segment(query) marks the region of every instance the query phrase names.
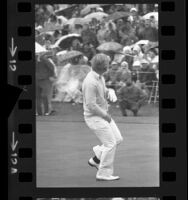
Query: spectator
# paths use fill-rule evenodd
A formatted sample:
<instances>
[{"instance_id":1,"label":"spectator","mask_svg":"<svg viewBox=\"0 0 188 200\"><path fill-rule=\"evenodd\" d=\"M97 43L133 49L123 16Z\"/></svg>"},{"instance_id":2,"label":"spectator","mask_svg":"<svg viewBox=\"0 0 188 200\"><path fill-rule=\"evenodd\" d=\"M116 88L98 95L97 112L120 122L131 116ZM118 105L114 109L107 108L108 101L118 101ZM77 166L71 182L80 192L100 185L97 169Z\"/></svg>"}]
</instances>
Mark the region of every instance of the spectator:
<instances>
[{"instance_id":1,"label":"spectator","mask_svg":"<svg viewBox=\"0 0 188 200\"><path fill-rule=\"evenodd\" d=\"M144 104L147 98L147 96L141 89L136 86L135 85L132 81L128 81L126 85L126 86L121 87L117 93L118 95L119 104L120 108L121 111L123 116L127 116L127 110L131 110L136 117L139 110Z\"/></svg>"},{"instance_id":2,"label":"spectator","mask_svg":"<svg viewBox=\"0 0 188 200\"><path fill-rule=\"evenodd\" d=\"M142 39L144 40L148 40L154 42L158 41L158 30L155 28L151 26L151 21L152 20L148 19L146 20L145 21L145 27L141 34L142 35Z\"/></svg>"},{"instance_id":3,"label":"spectator","mask_svg":"<svg viewBox=\"0 0 188 200\"><path fill-rule=\"evenodd\" d=\"M108 71L104 73L104 77L106 82L106 84L108 87L114 89L115 91L117 86L118 68L119 68L118 63L113 61L111 65L111 67L112 68L108 69Z\"/></svg>"},{"instance_id":4,"label":"spectator","mask_svg":"<svg viewBox=\"0 0 188 200\"><path fill-rule=\"evenodd\" d=\"M109 42L113 42L117 41L118 38L117 33L115 27L114 28L111 22L108 24L108 28L106 32L106 41Z\"/></svg>"},{"instance_id":5,"label":"spectator","mask_svg":"<svg viewBox=\"0 0 188 200\"><path fill-rule=\"evenodd\" d=\"M155 71L151 66L147 60L145 59L144 58L141 62L141 69L139 73L139 80L141 83L145 83L146 87L147 85L149 89L151 89L152 83L152 81L156 81L157 79Z\"/></svg>"},{"instance_id":6,"label":"spectator","mask_svg":"<svg viewBox=\"0 0 188 200\"><path fill-rule=\"evenodd\" d=\"M55 80L56 76L55 69L53 63L48 59L44 56L42 56L38 55L36 59L36 96L37 114L40 115L50 115L51 113L51 102L53 87L53 81ZM42 110L42 106L44 106L44 113Z\"/></svg>"},{"instance_id":7,"label":"spectator","mask_svg":"<svg viewBox=\"0 0 188 200\"><path fill-rule=\"evenodd\" d=\"M100 26L100 28L97 33L97 38L99 43L101 44L105 42L106 42L106 34L107 30L105 26L105 22L102 22Z\"/></svg>"},{"instance_id":8,"label":"spectator","mask_svg":"<svg viewBox=\"0 0 188 200\"><path fill-rule=\"evenodd\" d=\"M131 80L131 71L129 69L128 63L125 61L124 60L121 64L121 66L119 70L118 71L118 75L117 80L119 81L119 85L121 86L126 85L127 82Z\"/></svg>"},{"instance_id":9,"label":"spectator","mask_svg":"<svg viewBox=\"0 0 188 200\"><path fill-rule=\"evenodd\" d=\"M89 25L88 24L84 24L82 33L81 34L82 38L84 43L89 43L93 44L94 47L97 47L98 46L98 42L97 39L96 34L95 34L89 29Z\"/></svg>"}]
</instances>

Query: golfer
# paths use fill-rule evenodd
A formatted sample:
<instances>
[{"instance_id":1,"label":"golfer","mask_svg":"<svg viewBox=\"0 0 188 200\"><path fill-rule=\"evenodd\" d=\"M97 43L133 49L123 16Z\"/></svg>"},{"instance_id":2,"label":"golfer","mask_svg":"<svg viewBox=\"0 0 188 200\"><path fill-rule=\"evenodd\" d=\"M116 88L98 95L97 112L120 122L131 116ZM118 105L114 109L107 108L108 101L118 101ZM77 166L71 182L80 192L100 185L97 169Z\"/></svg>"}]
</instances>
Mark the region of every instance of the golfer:
<instances>
[{"instance_id":1,"label":"golfer","mask_svg":"<svg viewBox=\"0 0 188 200\"><path fill-rule=\"evenodd\" d=\"M117 145L121 143L123 139L119 130L116 125L114 121L111 117L108 112L108 107L107 98L113 101L114 98L118 99L113 92L105 87L105 81L102 75L109 67L109 57L104 54L96 54L91 61L92 65L92 69L87 75L84 81L82 86L83 96L84 118L87 125L95 134L99 140L103 144L92 147L95 154L95 157L90 158L88 162L90 166L96 167L98 170L96 175L96 179L99 180L109 181L113 180L117 180L121 177L113 175L113 171L114 159Z\"/></svg>"}]
</instances>

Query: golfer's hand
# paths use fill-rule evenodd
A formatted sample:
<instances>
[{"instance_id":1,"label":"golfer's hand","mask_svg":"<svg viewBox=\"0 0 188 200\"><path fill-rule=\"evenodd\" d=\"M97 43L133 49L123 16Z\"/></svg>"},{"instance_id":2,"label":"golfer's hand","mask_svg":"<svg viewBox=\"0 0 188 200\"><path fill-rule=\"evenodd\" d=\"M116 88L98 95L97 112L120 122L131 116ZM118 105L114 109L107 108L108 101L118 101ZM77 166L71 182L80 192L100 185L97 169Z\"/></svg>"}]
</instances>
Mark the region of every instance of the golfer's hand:
<instances>
[{"instance_id":1,"label":"golfer's hand","mask_svg":"<svg viewBox=\"0 0 188 200\"><path fill-rule=\"evenodd\" d=\"M110 123L112 119L110 115L108 113L104 118L106 121Z\"/></svg>"}]
</instances>

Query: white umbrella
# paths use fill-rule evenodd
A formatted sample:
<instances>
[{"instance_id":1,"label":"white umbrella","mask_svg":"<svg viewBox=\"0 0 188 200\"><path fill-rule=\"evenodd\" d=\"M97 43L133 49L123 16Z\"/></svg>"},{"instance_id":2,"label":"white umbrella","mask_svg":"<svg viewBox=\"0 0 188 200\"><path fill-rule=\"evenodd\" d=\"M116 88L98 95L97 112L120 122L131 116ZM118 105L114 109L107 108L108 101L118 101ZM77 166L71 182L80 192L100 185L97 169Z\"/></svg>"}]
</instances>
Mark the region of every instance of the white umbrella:
<instances>
[{"instance_id":1,"label":"white umbrella","mask_svg":"<svg viewBox=\"0 0 188 200\"><path fill-rule=\"evenodd\" d=\"M157 22L158 20L158 12L149 12L151 13L147 13L147 14L143 16L143 19L151 19L149 18L153 16Z\"/></svg>"},{"instance_id":2,"label":"white umbrella","mask_svg":"<svg viewBox=\"0 0 188 200\"><path fill-rule=\"evenodd\" d=\"M139 41L134 44L136 45L147 45L149 42L149 40L139 40Z\"/></svg>"},{"instance_id":3,"label":"white umbrella","mask_svg":"<svg viewBox=\"0 0 188 200\"><path fill-rule=\"evenodd\" d=\"M96 13L92 13L88 15L87 15L84 17L85 21L89 22L90 21L94 18L100 21L105 17L109 16L108 15L107 13L101 12L94 12Z\"/></svg>"},{"instance_id":4,"label":"white umbrella","mask_svg":"<svg viewBox=\"0 0 188 200\"><path fill-rule=\"evenodd\" d=\"M35 52L36 54L43 53L44 53L48 51L42 46L36 42L35 43Z\"/></svg>"},{"instance_id":5,"label":"white umbrella","mask_svg":"<svg viewBox=\"0 0 188 200\"><path fill-rule=\"evenodd\" d=\"M72 18L68 20L65 24L66 25L73 25L78 24L83 25L85 20L83 19L85 18Z\"/></svg>"},{"instance_id":6,"label":"white umbrella","mask_svg":"<svg viewBox=\"0 0 188 200\"><path fill-rule=\"evenodd\" d=\"M63 36L59 39L57 40L53 46L53 48L60 47L58 46L62 43L61 42L69 38L79 38L82 36L80 35L75 33L71 33L73 34L70 34Z\"/></svg>"}]
</instances>

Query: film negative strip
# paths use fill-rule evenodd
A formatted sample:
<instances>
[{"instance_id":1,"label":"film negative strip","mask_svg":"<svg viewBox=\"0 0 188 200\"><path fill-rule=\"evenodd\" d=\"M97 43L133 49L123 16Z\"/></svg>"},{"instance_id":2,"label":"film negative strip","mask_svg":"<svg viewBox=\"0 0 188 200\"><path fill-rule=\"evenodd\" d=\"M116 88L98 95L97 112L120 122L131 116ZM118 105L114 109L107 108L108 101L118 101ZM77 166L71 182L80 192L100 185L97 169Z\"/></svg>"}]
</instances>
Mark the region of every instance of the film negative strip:
<instances>
[{"instance_id":1,"label":"film negative strip","mask_svg":"<svg viewBox=\"0 0 188 200\"><path fill-rule=\"evenodd\" d=\"M186 98L185 31L185 1L167 0L154 1L150 0L130 0L119 2L89 2L76 2L56 0L17 0L13 1L7 0L7 59L8 83L15 102L9 102L12 109L8 117L8 152L9 200L57 199L76 198L84 199L91 198L105 198L136 199L175 200L186 199L187 172L186 153ZM73 18L83 18L91 20L95 18L100 21L100 15L104 15L106 20L103 26L111 22L111 30L109 24L108 28L112 33L109 41L115 43L113 25L118 26L114 21L128 16L128 22L132 25L135 19L130 12L138 12L141 8L143 17L151 11L157 13L158 18L149 17L150 23L154 20L153 25L158 26L157 46L150 48L150 55L155 50L158 57L158 78L151 83L148 95L150 100L137 116L121 116L122 105L113 103L109 106L124 139L121 146L118 146L115 164L116 171L120 174L120 180L112 181L112 179L119 179L115 176L107 176L110 181L103 175L112 169L113 154L109 152L114 151L113 141L108 142L108 138L103 138L96 130L97 124L91 125L97 121L85 121L90 129L86 129L82 111L82 103L71 100L68 104L61 94L61 101L54 103L56 110L55 115L50 115L49 109L43 116L35 116L40 114L38 101L43 97L44 108L48 105L48 97L53 91L56 95L56 90L50 91L49 81L39 81L37 74L44 75L46 71L37 72L37 62L40 62L39 54L48 52L47 47L50 35L55 33L58 39L72 33L79 40L78 32L58 32L57 23L61 23L61 28ZM96 181L95 172L87 166L87 158L90 152L89 148L96 143L94 135L88 134L93 130L104 145L101 150L103 157L98 157L96 153L94 158L89 160L89 164L98 168L96 178L104 181ZM48 16L52 23L56 23L56 27L44 28L37 20L49 21ZM40 43L36 35L42 34L47 31L49 35L44 37L46 44ZM94 47L86 45L85 55L88 55L86 62L90 65L88 52ZM78 83L74 80L66 92L72 91ZM94 18L85 17L91 12L97 12ZM82 23L82 27L91 28L96 28L97 24L84 26ZM82 5L80 17L77 11L78 5ZM74 91L68 98L72 98L79 94ZM65 84L62 80L67 78L63 75L60 84ZM144 57L139 66L144 66ZM129 12L125 12L122 8L128 8ZM142 38L152 34L147 32ZM132 46L125 42L123 46ZM69 40L67 45L74 45ZM122 38L127 34L125 29ZM144 17L144 23L149 21ZM130 32L129 38L134 36ZM156 45L155 41L149 44ZM122 53L127 54L123 48ZM107 151L109 158L105 157ZM110 45L110 50L115 47ZM104 128L104 124L98 123ZM105 134L103 128L101 134ZM57 65L52 62L51 66ZM85 42L83 37L81 43ZM54 42L51 46L58 44ZM116 16L114 12L119 12ZM133 54L128 53L128 57ZM112 142L113 150L110 146ZM117 8L121 10L112 10ZM89 81L85 87L87 88Z\"/></svg>"}]
</instances>

